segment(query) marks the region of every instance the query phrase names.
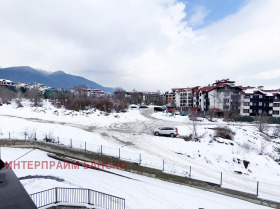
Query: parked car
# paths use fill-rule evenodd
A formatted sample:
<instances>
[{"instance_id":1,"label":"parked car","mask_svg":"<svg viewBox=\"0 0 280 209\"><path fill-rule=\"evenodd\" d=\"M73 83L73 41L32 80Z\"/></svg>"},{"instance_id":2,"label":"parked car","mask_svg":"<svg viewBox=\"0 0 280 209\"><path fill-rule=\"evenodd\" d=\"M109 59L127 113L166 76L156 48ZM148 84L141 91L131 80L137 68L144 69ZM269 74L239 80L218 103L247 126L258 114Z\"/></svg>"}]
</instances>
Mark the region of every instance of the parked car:
<instances>
[{"instance_id":1,"label":"parked car","mask_svg":"<svg viewBox=\"0 0 280 209\"><path fill-rule=\"evenodd\" d=\"M175 111L175 115L180 115L180 112L179 111Z\"/></svg>"},{"instance_id":2,"label":"parked car","mask_svg":"<svg viewBox=\"0 0 280 209\"><path fill-rule=\"evenodd\" d=\"M145 109L149 107L145 105L144 105L140 105L139 108L141 109Z\"/></svg>"},{"instance_id":3,"label":"parked car","mask_svg":"<svg viewBox=\"0 0 280 209\"><path fill-rule=\"evenodd\" d=\"M136 105L130 105L130 109L138 109L138 106Z\"/></svg>"},{"instance_id":4,"label":"parked car","mask_svg":"<svg viewBox=\"0 0 280 209\"><path fill-rule=\"evenodd\" d=\"M162 107L154 107L154 111L163 111L166 110Z\"/></svg>"},{"instance_id":5,"label":"parked car","mask_svg":"<svg viewBox=\"0 0 280 209\"><path fill-rule=\"evenodd\" d=\"M187 114L187 112L183 111L179 114L182 116L186 116Z\"/></svg>"},{"instance_id":6,"label":"parked car","mask_svg":"<svg viewBox=\"0 0 280 209\"><path fill-rule=\"evenodd\" d=\"M204 114L200 114L199 117L204 118L205 118L205 115Z\"/></svg>"},{"instance_id":7,"label":"parked car","mask_svg":"<svg viewBox=\"0 0 280 209\"><path fill-rule=\"evenodd\" d=\"M173 111L175 110L170 110L169 108L168 112L171 113L175 112Z\"/></svg>"},{"instance_id":8,"label":"parked car","mask_svg":"<svg viewBox=\"0 0 280 209\"><path fill-rule=\"evenodd\" d=\"M159 136L159 135L163 135L167 136L176 137L178 134L178 129L175 127L161 127L157 128L153 131L154 135Z\"/></svg>"}]
</instances>

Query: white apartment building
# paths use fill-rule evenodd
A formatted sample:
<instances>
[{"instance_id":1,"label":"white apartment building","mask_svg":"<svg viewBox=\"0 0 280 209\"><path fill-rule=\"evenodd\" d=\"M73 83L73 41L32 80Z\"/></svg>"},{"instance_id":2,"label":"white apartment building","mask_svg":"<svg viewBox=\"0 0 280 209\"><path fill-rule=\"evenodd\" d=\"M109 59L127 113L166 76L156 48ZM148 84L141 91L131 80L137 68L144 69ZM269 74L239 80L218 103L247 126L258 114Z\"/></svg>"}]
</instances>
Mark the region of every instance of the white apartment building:
<instances>
[{"instance_id":1,"label":"white apartment building","mask_svg":"<svg viewBox=\"0 0 280 209\"><path fill-rule=\"evenodd\" d=\"M198 87L195 87L191 88L175 88L171 90L174 92L175 97L174 101L175 105L176 108L180 108L182 110L186 110L190 107L193 107L193 94L194 90Z\"/></svg>"}]
</instances>

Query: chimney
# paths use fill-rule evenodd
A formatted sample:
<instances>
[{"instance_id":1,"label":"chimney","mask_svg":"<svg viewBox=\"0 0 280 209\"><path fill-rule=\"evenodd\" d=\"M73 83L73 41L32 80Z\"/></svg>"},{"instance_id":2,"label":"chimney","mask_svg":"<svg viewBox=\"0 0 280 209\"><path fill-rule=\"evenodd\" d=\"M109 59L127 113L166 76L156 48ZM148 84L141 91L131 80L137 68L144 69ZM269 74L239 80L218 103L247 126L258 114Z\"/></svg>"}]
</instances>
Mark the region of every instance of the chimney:
<instances>
[{"instance_id":1,"label":"chimney","mask_svg":"<svg viewBox=\"0 0 280 209\"><path fill-rule=\"evenodd\" d=\"M259 91L260 90L263 90L264 88L264 86L258 86Z\"/></svg>"}]
</instances>

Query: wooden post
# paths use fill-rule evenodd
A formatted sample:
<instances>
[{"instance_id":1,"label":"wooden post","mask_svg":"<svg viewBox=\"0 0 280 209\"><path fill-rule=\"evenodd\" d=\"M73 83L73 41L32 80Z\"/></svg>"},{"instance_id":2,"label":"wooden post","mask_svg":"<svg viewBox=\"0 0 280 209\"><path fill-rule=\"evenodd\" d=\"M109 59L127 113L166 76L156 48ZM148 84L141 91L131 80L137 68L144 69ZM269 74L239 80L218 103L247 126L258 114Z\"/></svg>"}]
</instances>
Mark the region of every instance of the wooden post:
<instances>
[{"instance_id":1,"label":"wooden post","mask_svg":"<svg viewBox=\"0 0 280 209\"><path fill-rule=\"evenodd\" d=\"M141 163L141 152L139 155L139 166Z\"/></svg>"},{"instance_id":2,"label":"wooden post","mask_svg":"<svg viewBox=\"0 0 280 209\"><path fill-rule=\"evenodd\" d=\"M164 170L164 158L163 160L163 172Z\"/></svg>"},{"instance_id":3,"label":"wooden post","mask_svg":"<svg viewBox=\"0 0 280 209\"><path fill-rule=\"evenodd\" d=\"M191 171L191 165L190 167L189 176L191 179L191 173L192 169Z\"/></svg>"},{"instance_id":4,"label":"wooden post","mask_svg":"<svg viewBox=\"0 0 280 209\"><path fill-rule=\"evenodd\" d=\"M86 150L86 141L85 143L85 152Z\"/></svg>"},{"instance_id":5,"label":"wooden post","mask_svg":"<svg viewBox=\"0 0 280 209\"><path fill-rule=\"evenodd\" d=\"M222 180L223 176L222 175L222 171L221 173L220 186L222 186Z\"/></svg>"}]
</instances>

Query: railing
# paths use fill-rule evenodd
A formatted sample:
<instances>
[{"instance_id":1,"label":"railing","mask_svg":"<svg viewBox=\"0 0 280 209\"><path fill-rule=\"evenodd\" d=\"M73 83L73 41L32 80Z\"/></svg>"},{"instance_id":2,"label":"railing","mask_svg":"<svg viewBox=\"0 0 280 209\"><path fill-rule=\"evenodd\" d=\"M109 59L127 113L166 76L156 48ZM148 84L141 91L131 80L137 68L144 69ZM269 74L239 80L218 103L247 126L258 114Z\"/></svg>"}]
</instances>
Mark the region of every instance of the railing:
<instances>
[{"instance_id":1,"label":"railing","mask_svg":"<svg viewBox=\"0 0 280 209\"><path fill-rule=\"evenodd\" d=\"M101 208L108 209L125 209L125 199L107 194L89 189L77 188L59 188L57 187L29 195L38 208L41 208L49 205L61 203L74 204L84 204L93 205Z\"/></svg>"}]
</instances>

